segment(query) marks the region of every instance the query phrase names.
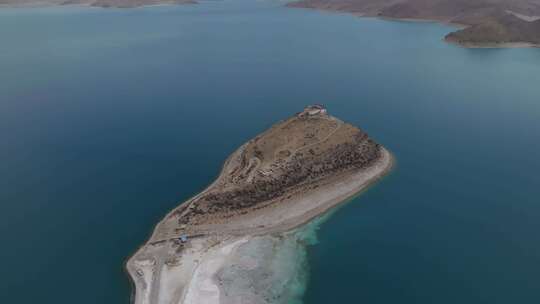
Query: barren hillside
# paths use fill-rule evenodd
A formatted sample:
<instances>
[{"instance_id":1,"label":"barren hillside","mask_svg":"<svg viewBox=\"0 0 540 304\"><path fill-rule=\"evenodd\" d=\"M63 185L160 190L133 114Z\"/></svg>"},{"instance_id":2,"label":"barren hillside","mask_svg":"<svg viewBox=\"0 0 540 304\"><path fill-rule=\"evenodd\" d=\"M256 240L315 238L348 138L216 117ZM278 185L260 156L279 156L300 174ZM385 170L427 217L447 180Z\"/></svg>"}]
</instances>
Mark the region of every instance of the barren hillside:
<instances>
[{"instance_id":1,"label":"barren hillside","mask_svg":"<svg viewBox=\"0 0 540 304\"><path fill-rule=\"evenodd\" d=\"M537 44L540 40L540 29L536 20L540 18L540 0L301 0L287 5L291 7L301 7L353 13L364 16L376 16L385 18L404 19L434 20L465 25L470 27L465 30L450 35L446 38L451 41L470 46L487 44L492 45L513 42L519 42Z\"/></svg>"},{"instance_id":2,"label":"barren hillside","mask_svg":"<svg viewBox=\"0 0 540 304\"><path fill-rule=\"evenodd\" d=\"M232 154L226 162L218 179L204 191L176 209L157 228L153 237L154 241L173 238L184 233L191 235L211 231L228 223L227 228L233 230L249 226L254 223L259 226L271 226L269 220L273 219L293 217L293 210L303 213L311 208L302 207L306 202L297 204L296 208L293 203L306 197L306 193L315 193L336 181L346 181L348 176L353 175L372 167L387 154L381 146L370 139L366 133L355 127L329 115L323 107L316 105L310 107L288 119L277 124L245 144ZM259 214L265 215L253 221Z\"/></svg>"}]
</instances>

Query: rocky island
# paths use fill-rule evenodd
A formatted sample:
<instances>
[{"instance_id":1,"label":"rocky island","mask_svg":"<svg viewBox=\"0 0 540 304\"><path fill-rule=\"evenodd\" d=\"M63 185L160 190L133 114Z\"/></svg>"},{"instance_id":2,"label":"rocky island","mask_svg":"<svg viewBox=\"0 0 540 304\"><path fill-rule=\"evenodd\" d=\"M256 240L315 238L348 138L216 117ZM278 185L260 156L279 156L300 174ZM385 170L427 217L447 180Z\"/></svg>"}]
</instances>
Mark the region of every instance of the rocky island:
<instances>
[{"instance_id":1,"label":"rocky island","mask_svg":"<svg viewBox=\"0 0 540 304\"><path fill-rule=\"evenodd\" d=\"M244 144L229 156L216 180L204 190L173 210L157 225L148 241L127 261L126 266L135 288L133 303L138 304L201 303L286 303L296 292L290 288L299 276L298 266L302 263L301 255L290 254L301 244L297 232L305 225L365 188L387 173L392 167L393 159L390 153L361 130L328 114L322 105L313 105L272 127Z\"/></svg>"},{"instance_id":2,"label":"rocky island","mask_svg":"<svg viewBox=\"0 0 540 304\"><path fill-rule=\"evenodd\" d=\"M468 47L501 47L524 46L540 46L540 0L302 0L288 3L288 7L310 8L324 10L350 13L361 16L405 20L422 20L437 21L455 25L461 28L445 36L446 41Z\"/></svg>"}]
</instances>

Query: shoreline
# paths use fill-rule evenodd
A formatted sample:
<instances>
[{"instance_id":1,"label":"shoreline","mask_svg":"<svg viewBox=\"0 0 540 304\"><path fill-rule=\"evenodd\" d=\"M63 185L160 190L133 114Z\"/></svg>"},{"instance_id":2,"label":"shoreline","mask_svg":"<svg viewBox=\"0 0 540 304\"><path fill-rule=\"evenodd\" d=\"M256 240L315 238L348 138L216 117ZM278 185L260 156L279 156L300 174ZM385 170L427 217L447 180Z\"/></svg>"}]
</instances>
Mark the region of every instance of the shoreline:
<instances>
[{"instance_id":1,"label":"shoreline","mask_svg":"<svg viewBox=\"0 0 540 304\"><path fill-rule=\"evenodd\" d=\"M359 13L360 12L352 12L344 10L330 9L315 7L301 6L289 5L297 2L291 2L285 5L286 7L296 9L306 9L329 13L347 14L361 18L369 18L392 22L404 22L427 23L436 23L452 27L461 30L469 27L472 25L453 22L446 20L434 18L401 18ZM494 49L517 48L540 48L540 44L529 42L515 42L493 43L463 43L449 40L445 36L454 32L453 31L446 34L441 40L449 44L463 48L476 49L487 48Z\"/></svg>"},{"instance_id":2,"label":"shoreline","mask_svg":"<svg viewBox=\"0 0 540 304\"><path fill-rule=\"evenodd\" d=\"M187 0L183 2L178 2L164 1L160 3L136 4L132 6L99 5L95 5L90 2L86 3L70 3L65 1L56 3L53 1L49 2L45 2L23 3L22 4L12 3L0 4L0 9L32 9L61 8L85 8L92 9L90 8L100 9L132 9L145 8L165 6L170 6L193 5L199 3L195 0Z\"/></svg>"},{"instance_id":3,"label":"shoreline","mask_svg":"<svg viewBox=\"0 0 540 304\"><path fill-rule=\"evenodd\" d=\"M432 18L434 19L428 18L398 18L382 16L374 16L372 17L381 20L399 22L425 23L436 23L452 27L459 29L463 29L469 27L470 25L459 23L438 19Z\"/></svg>"},{"instance_id":4,"label":"shoreline","mask_svg":"<svg viewBox=\"0 0 540 304\"><path fill-rule=\"evenodd\" d=\"M481 43L463 42L455 41L451 39L443 38L442 40L447 43L463 48L470 49L507 49L540 48L540 44L538 44L527 42L515 42L493 43Z\"/></svg>"},{"instance_id":5,"label":"shoreline","mask_svg":"<svg viewBox=\"0 0 540 304\"><path fill-rule=\"evenodd\" d=\"M162 0L162 3L153 3L128 5L100 4L96 5L92 3L73 3L56 1L44 2L36 2L17 4L18 3L0 4L0 9L10 9L68 7L94 8L107 9L132 9L161 6L191 5L200 3L195 0L186 0L177 2ZM435 17L423 18L404 18L376 15L378 14L363 13L344 10L312 6L300 6L294 5L299 2L294 1L283 4L285 8L306 9L330 13L349 14L356 17L377 19L387 21L404 22L437 23L455 28L461 30L469 27L472 25L453 22ZM449 44L463 48L477 49L484 48L496 49L513 48L540 48L540 44L531 42L507 42L499 43L495 42L491 43L460 42L448 40L445 36L441 40ZM540 20L540 16L527 16L508 11L511 14L523 20L529 20L526 18L533 18L530 20ZM447 33L448 35L456 31Z\"/></svg>"},{"instance_id":6,"label":"shoreline","mask_svg":"<svg viewBox=\"0 0 540 304\"><path fill-rule=\"evenodd\" d=\"M368 14L343 10L333 9L320 8L316 7L298 6L290 5L286 4L286 8L298 9L313 10L326 13L341 14L346 14L361 18L378 20L394 22L400 22L423 23L437 23L450 26L456 28L465 28L471 25L461 23L453 22L446 20L434 18L404 18L385 16L374 14ZM289 2L293 4L296 2Z\"/></svg>"}]
</instances>

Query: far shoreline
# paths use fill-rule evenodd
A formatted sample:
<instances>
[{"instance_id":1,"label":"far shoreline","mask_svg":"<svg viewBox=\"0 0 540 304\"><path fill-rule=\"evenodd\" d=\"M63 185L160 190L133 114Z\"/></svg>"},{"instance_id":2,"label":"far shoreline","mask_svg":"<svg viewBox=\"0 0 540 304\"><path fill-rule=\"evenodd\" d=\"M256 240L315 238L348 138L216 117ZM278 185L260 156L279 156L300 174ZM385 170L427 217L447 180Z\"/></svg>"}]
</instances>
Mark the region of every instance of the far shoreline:
<instances>
[{"instance_id":1,"label":"far shoreline","mask_svg":"<svg viewBox=\"0 0 540 304\"><path fill-rule=\"evenodd\" d=\"M436 23L452 27L458 30L461 30L470 27L470 25L433 18L400 18L384 16L365 14L343 10L329 9L314 7L294 6L289 4L297 3L295 1L285 4L286 7L296 9L300 9L313 10L327 13L348 14L359 18L372 19L393 22L429 23ZM446 38L445 36L454 32L448 32L441 40L449 44L463 48L474 49L487 48L485 49L526 48L540 48L540 44L529 42L515 42L493 43L465 43L452 41Z\"/></svg>"},{"instance_id":2,"label":"far shoreline","mask_svg":"<svg viewBox=\"0 0 540 304\"><path fill-rule=\"evenodd\" d=\"M185 2L181 2L175 3L169 1L165 1L162 3L158 3L138 4L131 6L98 5L94 5L91 3L75 3L63 2L65 3L37 2L24 4L8 3L4 4L0 4L0 10L5 9L35 9L58 8L79 8L98 9L102 9L106 10L111 9L123 10L126 9L136 9L158 7L171 7L187 5L195 5L199 3L195 0L186 0Z\"/></svg>"},{"instance_id":3,"label":"far shoreline","mask_svg":"<svg viewBox=\"0 0 540 304\"><path fill-rule=\"evenodd\" d=\"M515 42L493 43L484 43L462 42L456 41L446 38L441 39L447 43L455 46L467 49L513 49L540 48L540 44L531 43L527 42Z\"/></svg>"},{"instance_id":4,"label":"far shoreline","mask_svg":"<svg viewBox=\"0 0 540 304\"><path fill-rule=\"evenodd\" d=\"M64 2L54 3L42 3L38 2L25 4L0 4L0 9L35 9L42 8L65 7L93 8L104 9L130 9L145 8L165 6L169 7L176 6L200 4L195 0L187 0L183 2L174 3L169 1L165 1L162 3L136 4L132 6L98 5L94 5L91 3L68 3ZM344 14L348 14L356 17L377 19L385 21L425 23L437 23L452 27L458 30L464 29L470 27L470 25L447 21L435 18L400 18L384 16L366 14L355 12L351 12L344 10L328 9L316 7L298 6L293 5L296 1L284 3L285 8L316 10L322 12ZM451 45L463 48L474 49L483 49L528 48L540 48L540 44L525 41L517 42L504 42L500 43L494 42L479 43L477 42L464 42L454 41L445 37L454 32L448 32L441 40Z\"/></svg>"}]
</instances>

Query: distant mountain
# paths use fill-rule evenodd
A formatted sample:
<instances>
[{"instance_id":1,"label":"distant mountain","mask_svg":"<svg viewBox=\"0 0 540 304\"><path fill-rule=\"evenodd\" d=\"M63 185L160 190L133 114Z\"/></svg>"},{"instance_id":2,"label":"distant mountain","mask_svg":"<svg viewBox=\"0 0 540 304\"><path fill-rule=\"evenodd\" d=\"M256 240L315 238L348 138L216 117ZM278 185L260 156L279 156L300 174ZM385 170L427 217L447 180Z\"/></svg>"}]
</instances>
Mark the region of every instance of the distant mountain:
<instances>
[{"instance_id":1,"label":"distant mountain","mask_svg":"<svg viewBox=\"0 0 540 304\"><path fill-rule=\"evenodd\" d=\"M288 6L347 12L364 16L375 16L384 18L401 19L433 20L467 26L466 28L450 34L446 38L446 40L468 46L494 46L505 43L519 43L540 44L540 0L301 0L296 2L289 3Z\"/></svg>"},{"instance_id":2,"label":"distant mountain","mask_svg":"<svg viewBox=\"0 0 540 304\"><path fill-rule=\"evenodd\" d=\"M526 21L512 14L503 12L483 18L480 23L471 26L461 30L449 34L444 38L448 41L467 46L491 46L500 44L519 43L524 43L540 45L540 20L532 21Z\"/></svg>"},{"instance_id":3,"label":"distant mountain","mask_svg":"<svg viewBox=\"0 0 540 304\"><path fill-rule=\"evenodd\" d=\"M100 7L130 8L150 5L169 4L192 4L197 2L194 0L0 0L0 5L9 6L36 6L59 5L86 5Z\"/></svg>"},{"instance_id":4,"label":"distant mountain","mask_svg":"<svg viewBox=\"0 0 540 304\"><path fill-rule=\"evenodd\" d=\"M63 3L64 5L75 4L88 4L92 6L103 7L130 8L150 5L169 4L183 4L196 3L195 0L68 0Z\"/></svg>"}]
</instances>

